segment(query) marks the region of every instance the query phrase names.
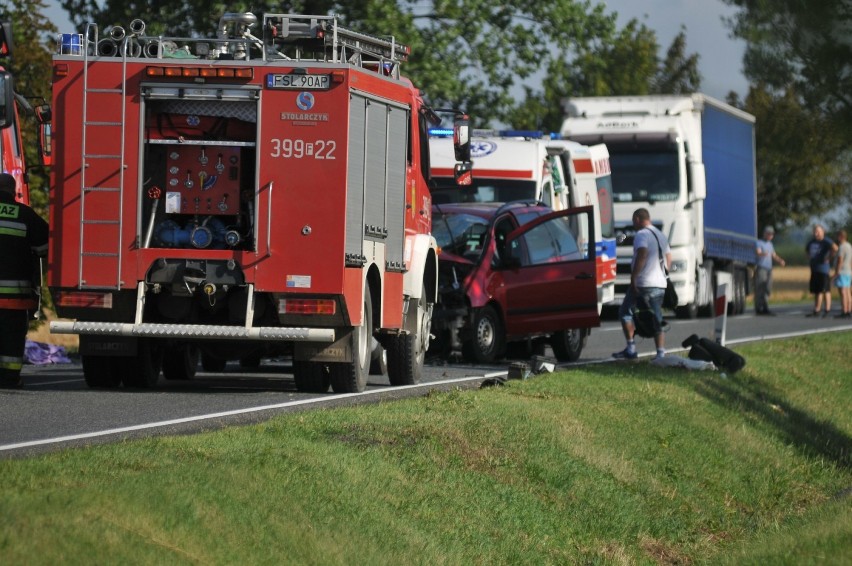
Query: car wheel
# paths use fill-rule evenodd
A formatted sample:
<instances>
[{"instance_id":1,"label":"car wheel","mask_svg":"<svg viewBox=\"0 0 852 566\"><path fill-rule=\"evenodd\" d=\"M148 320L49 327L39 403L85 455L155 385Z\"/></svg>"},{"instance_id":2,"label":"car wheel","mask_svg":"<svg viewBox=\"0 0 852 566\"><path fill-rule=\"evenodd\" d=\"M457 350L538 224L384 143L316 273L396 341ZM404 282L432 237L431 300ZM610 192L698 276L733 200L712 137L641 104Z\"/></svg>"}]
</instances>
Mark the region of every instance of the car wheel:
<instances>
[{"instance_id":1,"label":"car wheel","mask_svg":"<svg viewBox=\"0 0 852 566\"><path fill-rule=\"evenodd\" d=\"M570 329L554 333L551 339L551 346L558 361L563 362L574 362L578 360L586 343L588 334L583 329Z\"/></svg>"},{"instance_id":2,"label":"car wheel","mask_svg":"<svg viewBox=\"0 0 852 566\"><path fill-rule=\"evenodd\" d=\"M505 332L502 321L496 309L492 305L488 305L475 311L473 317L473 324L470 338L465 341L463 350L465 354L471 361L479 363L490 363L504 356L505 348Z\"/></svg>"}]
</instances>

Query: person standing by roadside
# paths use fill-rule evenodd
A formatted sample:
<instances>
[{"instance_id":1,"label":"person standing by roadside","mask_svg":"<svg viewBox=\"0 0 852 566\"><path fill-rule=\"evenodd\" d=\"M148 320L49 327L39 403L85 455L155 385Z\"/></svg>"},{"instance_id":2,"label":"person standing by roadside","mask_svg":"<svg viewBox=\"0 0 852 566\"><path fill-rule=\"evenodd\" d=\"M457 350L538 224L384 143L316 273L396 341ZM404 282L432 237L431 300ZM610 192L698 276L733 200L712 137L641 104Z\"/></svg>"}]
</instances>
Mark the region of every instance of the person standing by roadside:
<instances>
[{"instance_id":1,"label":"person standing by roadside","mask_svg":"<svg viewBox=\"0 0 852 566\"><path fill-rule=\"evenodd\" d=\"M838 251L835 272L835 285L839 291L841 303L841 314L834 316L837 318L848 318L852 317L852 244L848 243L846 230L840 229L837 235Z\"/></svg>"},{"instance_id":2,"label":"person standing by roadside","mask_svg":"<svg viewBox=\"0 0 852 566\"><path fill-rule=\"evenodd\" d=\"M635 327L633 317L636 309L648 309L654 312L654 338L657 358L665 357L664 335L662 325L662 303L667 283L666 276L661 264L664 259L667 270L671 265L671 250L666 236L652 225L649 212L646 208L639 208L633 214L632 220L635 231L630 286L619 309L619 316L627 345L625 349L612 355L617 359L636 359L638 355L634 341Z\"/></svg>"},{"instance_id":3,"label":"person standing by roadside","mask_svg":"<svg viewBox=\"0 0 852 566\"><path fill-rule=\"evenodd\" d=\"M809 290L814 296L814 311L806 316L811 317L819 316L824 299L825 309L822 315L824 319L831 309L830 276L830 268L833 255L837 252L838 248L834 242L825 236L825 229L821 224L815 224L813 231L813 239L809 241L805 248L809 258L811 274L809 286Z\"/></svg>"},{"instance_id":4,"label":"person standing by roadside","mask_svg":"<svg viewBox=\"0 0 852 566\"><path fill-rule=\"evenodd\" d=\"M0 173L0 387L19 387L21 383L21 370L23 365L25 344L30 315L38 306L33 283L40 275L37 269L35 259L47 255L49 225L31 208L15 201L16 185L15 178L6 173Z\"/></svg>"},{"instance_id":5,"label":"person standing by roadside","mask_svg":"<svg viewBox=\"0 0 852 566\"><path fill-rule=\"evenodd\" d=\"M776 253L772 242L774 238L775 231L772 226L766 226L763 235L763 240L758 240L756 249L757 259L754 277L755 293L755 310L757 315L768 315L773 316L776 314L768 309L768 301L772 288L772 277L773 261L774 261L785 267L785 261Z\"/></svg>"}]
</instances>

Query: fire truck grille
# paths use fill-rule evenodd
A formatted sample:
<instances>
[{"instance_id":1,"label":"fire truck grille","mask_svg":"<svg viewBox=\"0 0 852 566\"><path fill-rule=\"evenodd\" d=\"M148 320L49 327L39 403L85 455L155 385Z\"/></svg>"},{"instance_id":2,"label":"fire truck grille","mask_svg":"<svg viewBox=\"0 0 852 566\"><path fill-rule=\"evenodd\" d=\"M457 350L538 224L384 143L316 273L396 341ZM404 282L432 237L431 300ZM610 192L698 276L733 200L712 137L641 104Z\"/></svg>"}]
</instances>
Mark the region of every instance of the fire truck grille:
<instances>
[{"instance_id":1,"label":"fire truck grille","mask_svg":"<svg viewBox=\"0 0 852 566\"><path fill-rule=\"evenodd\" d=\"M261 327L247 328L239 326L228 326L173 324L88 322L76 322L55 321L51 322L51 333L68 333L90 335L128 336L156 338L269 340L283 341L333 342L335 338L334 329L308 328L295 328Z\"/></svg>"}]
</instances>

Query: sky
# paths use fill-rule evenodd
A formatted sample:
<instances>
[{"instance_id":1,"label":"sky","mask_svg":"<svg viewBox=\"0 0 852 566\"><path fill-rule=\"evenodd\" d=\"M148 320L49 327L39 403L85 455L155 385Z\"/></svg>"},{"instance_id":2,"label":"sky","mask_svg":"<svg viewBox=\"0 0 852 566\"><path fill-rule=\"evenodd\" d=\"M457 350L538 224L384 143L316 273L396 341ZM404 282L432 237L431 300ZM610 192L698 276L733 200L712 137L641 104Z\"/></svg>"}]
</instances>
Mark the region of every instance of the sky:
<instances>
[{"instance_id":1,"label":"sky","mask_svg":"<svg viewBox=\"0 0 852 566\"><path fill-rule=\"evenodd\" d=\"M598 0L606 5L609 12L618 12L618 25L623 26L634 17L656 32L661 56L684 25L686 29L687 53L699 53L699 69L702 75L702 92L716 98L723 100L732 89L744 98L747 93L747 81L741 71L745 42L729 38L730 32L723 22L721 17L731 17L736 11L721 0ZM64 10L60 8L58 0L47 0L46 14L58 28L60 33L74 31Z\"/></svg>"}]
</instances>

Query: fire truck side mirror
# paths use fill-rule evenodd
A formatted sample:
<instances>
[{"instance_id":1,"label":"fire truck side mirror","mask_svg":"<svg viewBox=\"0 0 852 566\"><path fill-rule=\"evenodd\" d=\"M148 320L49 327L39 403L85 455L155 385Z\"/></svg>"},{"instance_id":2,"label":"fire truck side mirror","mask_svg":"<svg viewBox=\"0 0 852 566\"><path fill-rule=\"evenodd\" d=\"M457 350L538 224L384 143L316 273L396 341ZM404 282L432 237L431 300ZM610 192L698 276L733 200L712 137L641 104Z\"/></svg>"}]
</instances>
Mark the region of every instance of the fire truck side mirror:
<instances>
[{"instance_id":1,"label":"fire truck side mirror","mask_svg":"<svg viewBox=\"0 0 852 566\"><path fill-rule=\"evenodd\" d=\"M470 122L469 117L465 114L457 114L454 120L453 130L454 134L454 148L456 161L465 163L470 162L471 158L470 133Z\"/></svg>"},{"instance_id":2,"label":"fire truck side mirror","mask_svg":"<svg viewBox=\"0 0 852 566\"><path fill-rule=\"evenodd\" d=\"M47 167L52 166L52 127L50 122L44 122L39 124L39 150L42 166Z\"/></svg>"},{"instance_id":3,"label":"fire truck side mirror","mask_svg":"<svg viewBox=\"0 0 852 566\"><path fill-rule=\"evenodd\" d=\"M8 127L14 123L15 117L15 101L12 76L9 72L5 71L0 72L0 129Z\"/></svg>"}]
</instances>

